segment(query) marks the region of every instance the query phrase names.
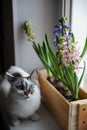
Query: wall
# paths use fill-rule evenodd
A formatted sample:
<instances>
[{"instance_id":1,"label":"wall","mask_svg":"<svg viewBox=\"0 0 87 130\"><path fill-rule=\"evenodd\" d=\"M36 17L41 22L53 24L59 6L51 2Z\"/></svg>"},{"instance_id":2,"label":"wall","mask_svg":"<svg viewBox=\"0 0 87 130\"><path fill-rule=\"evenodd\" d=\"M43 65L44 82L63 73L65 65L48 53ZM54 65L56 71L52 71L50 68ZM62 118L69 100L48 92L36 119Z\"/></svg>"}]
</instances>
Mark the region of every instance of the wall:
<instances>
[{"instance_id":1,"label":"wall","mask_svg":"<svg viewBox=\"0 0 87 130\"><path fill-rule=\"evenodd\" d=\"M86 18L87 14L87 0L82 1L84 0L72 0L72 21L71 19L72 23L72 31L75 35L76 42L77 40L80 47L80 53L82 50L85 42L85 38L87 37L87 16ZM83 82L82 81L82 86L86 86L87 88L86 83L87 85L87 68L86 71ZM87 53L84 59L87 63Z\"/></svg>"},{"instance_id":2,"label":"wall","mask_svg":"<svg viewBox=\"0 0 87 130\"><path fill-rule=\"evenodd\" d=\"M34 51L32 47L32 43L27 41L27 37L26 36L23 28L23 24L25 20L29 20L31 24L33 30L36 36L36 41L40 43L41 45L43 41L45 33L47 33L49 38L50 43L52 44L53 40L53 29L56 24L57 24L58 20L58 18L60 18L62 14L62 4L61 0L55 0L55 3L54 0L13 0L13 14L14 32L14 36L15 54L15 63L18 67L19 66L28 71L31 71L36 68L39 69L43 67L43 66L38 57Z\"/></svg>"}]
</instances>

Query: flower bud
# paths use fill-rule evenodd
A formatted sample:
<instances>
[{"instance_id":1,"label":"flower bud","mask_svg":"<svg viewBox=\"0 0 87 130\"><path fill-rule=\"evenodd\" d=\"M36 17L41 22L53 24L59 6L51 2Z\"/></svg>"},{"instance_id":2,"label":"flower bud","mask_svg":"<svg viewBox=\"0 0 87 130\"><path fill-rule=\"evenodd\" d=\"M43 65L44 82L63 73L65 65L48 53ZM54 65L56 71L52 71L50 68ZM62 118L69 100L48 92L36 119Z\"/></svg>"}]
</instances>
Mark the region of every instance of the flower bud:
<instances>
[{"instance_id":1,"label":"flower bud","mask_svg":"<svg viewBox=\"0 0 87 130\"><path fill-rule=\"evenodd\" d=\"M33 33L30 25L28 21L25 21L24 24L24 29L26 34L28 38L28 41L34 42L35 38L35 37Z\"/></svg>"}]
</instances>

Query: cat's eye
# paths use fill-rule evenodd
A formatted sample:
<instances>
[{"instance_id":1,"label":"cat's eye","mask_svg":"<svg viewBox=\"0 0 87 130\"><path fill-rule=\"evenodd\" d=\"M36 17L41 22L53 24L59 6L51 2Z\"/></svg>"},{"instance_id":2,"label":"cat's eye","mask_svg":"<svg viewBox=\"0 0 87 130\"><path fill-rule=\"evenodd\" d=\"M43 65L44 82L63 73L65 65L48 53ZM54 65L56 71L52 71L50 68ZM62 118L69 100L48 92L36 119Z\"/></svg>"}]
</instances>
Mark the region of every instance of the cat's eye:
<instances>
[{"instance_id":1,"label":"cat's eye","mask_svg":"<svg viewBox=\"0 0 87 130\"><path fill-rule=\"evenodd\" d=\"M19 85L15 87L19 90L24 90L24 86L23 85Z\"/></svg>"},{"instance_id":2,"label":"cat's eye","mask_svg":"<svg viewBox=\"0 0 87 130\"><path fill-rule=\"evenodd\" d=\"M29 87L29 89L31 93L32 95L34 91L33 87L34 89L34 84L31 84Z\"/></svg>"},{"instance_id":3,"label":"cat's eye","mask_svg":"<svg viewBox=\"0 0 87 130\"><path fill-rule=\"evenodd\" d=\"M29 87L30 89L33 88L34 88L34 84L31 84Z\"/></svg>"},{"instance_id":4,"label":"cat's eye","mask_svg":"<svg viewBox=\"0 0 87 130\"><path fill-rule=\"evenodd\" d=\"M31 90L35 87L34 86L32 83L29 87L30 91Z\"/></svg>"}]
</instances>

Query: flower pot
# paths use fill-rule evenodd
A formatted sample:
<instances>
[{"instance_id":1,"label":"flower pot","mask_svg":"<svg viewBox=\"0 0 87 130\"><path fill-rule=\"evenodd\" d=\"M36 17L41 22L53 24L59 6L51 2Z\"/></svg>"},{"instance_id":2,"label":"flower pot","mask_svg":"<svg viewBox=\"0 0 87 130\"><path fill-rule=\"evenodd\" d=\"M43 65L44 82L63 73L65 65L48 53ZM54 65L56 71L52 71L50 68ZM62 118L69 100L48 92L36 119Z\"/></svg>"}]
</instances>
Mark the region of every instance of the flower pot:
<instances>
[{"instance_id":1,"label":"flower pot","mask_svg":"<svg viewBox=\"0 0 87 130\"><path fill-rule=\"evenodd\" d=\"M46 78L47 78L47 74L46 70L40 70L38 73L38 77L41 89L42 99L42 100L46 107L51 113L63 130L87 130L87 90L85 90L82 88L80 88L79 92L79 96L80 100L68 102L63 96L62 94L55 89L53 85L48 82Z\"/></svg>"}]
</instances>

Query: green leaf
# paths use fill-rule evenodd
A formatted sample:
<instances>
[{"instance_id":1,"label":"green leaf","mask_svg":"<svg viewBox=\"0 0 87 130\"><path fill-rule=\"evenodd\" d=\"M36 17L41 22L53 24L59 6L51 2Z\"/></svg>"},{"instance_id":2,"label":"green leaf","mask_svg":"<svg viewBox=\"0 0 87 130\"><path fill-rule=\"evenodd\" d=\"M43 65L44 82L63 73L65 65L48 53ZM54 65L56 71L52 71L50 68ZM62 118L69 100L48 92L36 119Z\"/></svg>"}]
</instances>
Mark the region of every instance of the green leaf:
<instances>
[{"instance_id":1,"label":"green leaf","mask_svg":"<svg viewBox=\"0 0 87 130\"><path fill-rule=\"evenodd\" d=\"M36 44L33 44L33 47L36 53L39 54L39 50Z\"/></svg>"},{"instance_id":2,"label":"green leaf","mask_svg":"<svg viewBox=\"0 0 87 130\"><path fill-rule=\"evenodd\" d=\"M82 58L85 54L87 50L87 38L86 38L84 47L82 53L80 57Z\"/></svg>"},{"instance_id":3,"label":"green leaf","mask_svg":"<svg viewBox=\"0 0 87 130\"><path fill-rule=\"evenodd\" d=\"M60 44L61 43L61 39L59 34L57 37L56 35L56 40L57 44Z\"/></svg>"},{"instance_id":4,"label":"green leaf","mask_svg":"<svg viewBox=\"0 0 87 130\"><path fill-rule=\"evenodd\" d=\"M42 57L41 55L40 57L46 66L49 67L49 68L56 78L58 79L62 82L67 86L68 86L67 82L65 82L61 77L60 79L59 73L57 73L53 67L49 66L49 65Z\"/></svg>"},{"instance_id":5,"label":"green leaf","mask_svg":"<svg viewBox=\"0 0 87 130\"><path fill-rule=\"evenodd\" d=\"M81 82L83 78L85 72L86 64L84 60L84 66L82 74L79 80L78 87L80 87Z\"/></svg>"},{"instance_id":6,"label":"green leaf","mask_svg":"<svg viewBox=\"0 0 87 130\"><path fill-rule=\"evenodd\" d=\"M58 66L58 61L54 53L53 52L53 51L50 46L48 40L48 39L46 34L45 37L47 45L49 52L49 56L51 64L51 67L53 67L55 72L59 75L60 75L61 79L63 77L62 72L59 65Z\"/></svg>"},{"instance_id":7,"label":"green leaf","mask_svg":"<svg viewBox=\"0 0 87 130\"><path fill-rule=\"evenodd\" d=\"M74 90L74 81L75 83L74 74L72 68L66 67L64 65L65 75L65 76L68 82L70 91L73 92Z\"/></svg>"},{"instance_id":8,"label":"green leaf","mask_svg":"<svg viewBox=\"0 0 87 130\"><path fill-rule=\"evenodd\" d=\"M76 74L74 75L75 81L75 85L74 83L75 87L74 85L74 90L72 94L75 99L78 99L78 89L79 91L78 82L78 78Z\"/></svg>"},{"instance_id":9,"label":"green leaf","mask_svg":"<svg viewBox=\"0 0 87 130\"><path fill-rule=\"evenodd\" d=\"M49 53L49 50L47 45L44 41L43 44L43 50L45 55L45 59L50 66L51 64ZM53 76L52 75L52 73L48 67L47 68L47 72L49 77Z\"/></svg>"},{"instance_id":10,"label":"green leaf","mask_svg":"<svg viewBox=\"0 0 87 130\"><path fill-rule=\"evenodd\" d=\"M73 33L72 34L71 39L72 37L72 43L76 42L75 41L75 37Z\"/></svg>"},{"instance_id":11,"label":"green leaf","mask_svg":"<svg viewBox=\"0 0 87 130\"><path fill-rule=\"evenodd\" d=\"M42 62L46 69L49 77L53 76L52 75L52 72L50 70L44 63L42 59L43 58L46 62L47 60L47 62L50 66L51 64L49 56L49 51L48 47L45 42L43 42L43 46L42 47L39 43L38 45L34 44L33 43L33 47L38 56ZM42 58L41 59L41 57L42 57Z\"/></svg>"},{"instance_id":12,"label":"green leaf","mask_svg":"<svg viewBox=\"0 0 87 130\"><path fill-rule=\"evenodd\" d=\"M46 60L48 61L48 53L47 52L45 43L43 41L43 46L42 47L44 55Z\"/></svg>"}]
</instances>

